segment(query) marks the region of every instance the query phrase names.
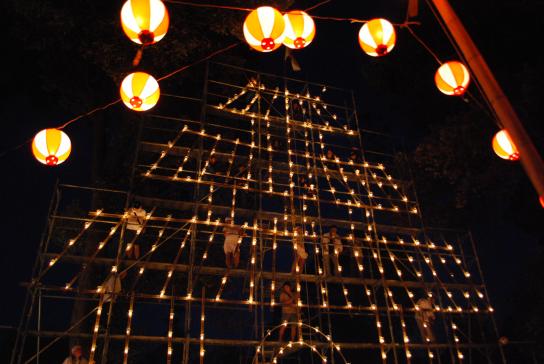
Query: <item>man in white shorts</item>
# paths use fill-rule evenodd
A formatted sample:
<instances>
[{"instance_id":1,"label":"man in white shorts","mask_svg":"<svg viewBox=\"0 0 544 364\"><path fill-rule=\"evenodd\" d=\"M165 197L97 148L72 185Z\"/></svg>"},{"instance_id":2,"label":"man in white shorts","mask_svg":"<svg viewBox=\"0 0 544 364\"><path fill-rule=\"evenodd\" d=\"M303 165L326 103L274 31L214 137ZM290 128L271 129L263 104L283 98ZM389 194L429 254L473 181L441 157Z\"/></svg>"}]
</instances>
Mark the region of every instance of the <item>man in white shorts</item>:
<instances>
[{"instance_id":1,"label":"man in white shorts","mask_svg":"<svg viewBox=\"0 0 544 364\"><path fill-rule=\"evenodd\" d=\"M240 256L240 252L239 245L244 235L243 229L233 223L232 218L228 217L225 220L226 226L223 227L223 231L225 238L224 244L224 248L226 263L227 268L237 268L239 264Z\"/></svg>"},{"instance_id":2,"label":"man in white shorts","mask_svg":"<svg viewBox=\"0 0 544 364\"><path fill-rule=\"evenodd\" d=\"M293 237L293 246L295 254L291 273L301 273L304 267L305 261L308 256L307 252L305 251L304 242L304 236L301 226L297 225L294 232Z\"/></svg>"},{"instance_id":3,"label":"man in white shorts","mask_svg":"<svg viewBox=\"0 0 544 364\"><path fill-rule=\"evenodd\" d=\"M339 276L342 270L341 266L339 262L339 255L343 252L342 237L338 234L337 227L334 225L330 227L329 232L325 233L322 238L323 252L323 270L325 275L329 275L330 261L331 257L333 262L334 270L334 275ZM329 251L332 245L334 254L330 257Z\"/></svg>"},{"instance_id":4,"label":"man in white shorts","mask_svg":"<svg viewBox=\"0 0 544 364\"><path fill-rule=\"evenodd\" d=\"M291 326L291 341L296 341L296 331L298 318L297 313L297 307L298 297L297 293L292 291L290 282L285 282L282 287L280 295L280 302L282 305L282 317L281 321L285 324L280 327L279 336L279 341L282 342L283 341L284 333L288 325Z\"/></svg>"},{"instance_id":5,"label":"man in white shorts","mask_svg":"<svg viewBox=\"0 0 544 364\"><path fill-rule=\"evenodd\" d=\"M431 342L435 342L435 339L432 327L435 319L435 316L433 308L434 300L432 296L428 298L421 298L415 303L419 309L415 312L415 318L423 341L433 343Z\"/></svg>"}]
</instances>

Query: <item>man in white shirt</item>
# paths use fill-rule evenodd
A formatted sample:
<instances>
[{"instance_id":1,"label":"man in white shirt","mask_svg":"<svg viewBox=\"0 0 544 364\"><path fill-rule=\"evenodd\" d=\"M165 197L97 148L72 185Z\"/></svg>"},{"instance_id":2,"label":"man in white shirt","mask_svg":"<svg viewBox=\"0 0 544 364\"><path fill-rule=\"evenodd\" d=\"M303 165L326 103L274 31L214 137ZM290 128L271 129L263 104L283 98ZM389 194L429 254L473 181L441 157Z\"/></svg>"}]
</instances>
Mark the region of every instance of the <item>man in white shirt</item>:
<instances>
[{"instance_id":1,"label":"man in white shirt","mask_svg":"<svg viewBox=\"0 0 544 364\"><path fill-rule=\"evenodd\" d=\"M223 233L225 237L224 245L225 259L225 263L228 268L237 268L239 264L240 256L240 250L239 246L244 235L243 229L240 227L234 224L232 218L228 217L225 220L225 224L228 224L223 227Z\"/></svg>"},{"instance_id":2,"label":"man in white shirt","mask_svg":"<svg viewBox=\"0 0 544 364\"><path fill-rule=\"evenodd\" d=\"M137 260L140 256L140 245L134 241L135 239L143 227L145 221L146 215L146 211L141 207L140 203L136 201L133 205L128 211L128 216L127 223L125 231L125 240L127 244L126 252L128 260L129 259L133 258Z\"/></svg>"},{"instance_id":3,"label":"man in white shirt","mask_svg":"<svg viewBox=\"0 0 544 364\"><path fill-rule=\"evenodd\" d=\"M118 274L111 273L103 284L102 289L104 293L104 297L103 301L104 303L112 301L114 295L120 294L122 290L122 286L121 281L126 275L126 271L123 271Z\"/></svg>"},{"instance_id":4,"label":"man in white shirt","mask_svg":"<svg viewBox=\"0 0 544 364\"><path fill-rule=\"evenodd\" d=\"M72 347L71 351L71 355L64 360L62 364L88 364L88 360L82 355L82 348L80 345L76 345Z\"/></svg>"},{"instance_id":5,"label":"man in white shirt","mask_svg":"<svg viewBox=\"0 0 544 364\"><path fill-rule=\"evenodd\" d=\"M416 303L417 308L416 309L415 318L423 341L428 342L435 342L434 334L432 328L435 318L434 310L433 305L433 297L427 298L420 298Z\"/></svg>"},{"instance_id":6,"label":"man in white shirt","mask_svg":"<svg viewBox=\"0 0 544 364\"><path fill-rule=\"evenodd\" d=\"M329 263L330 249L332 246L333 250L332 260L334 267L334 273L337 277L341 274L342 268L339 262L339 257L343 250L342 239L337 231L337 227L333 225L330 227L329 232L325 233L322 238L323 262L323 272L326 276L329 272Z\"/></svg>"}]
</instances>

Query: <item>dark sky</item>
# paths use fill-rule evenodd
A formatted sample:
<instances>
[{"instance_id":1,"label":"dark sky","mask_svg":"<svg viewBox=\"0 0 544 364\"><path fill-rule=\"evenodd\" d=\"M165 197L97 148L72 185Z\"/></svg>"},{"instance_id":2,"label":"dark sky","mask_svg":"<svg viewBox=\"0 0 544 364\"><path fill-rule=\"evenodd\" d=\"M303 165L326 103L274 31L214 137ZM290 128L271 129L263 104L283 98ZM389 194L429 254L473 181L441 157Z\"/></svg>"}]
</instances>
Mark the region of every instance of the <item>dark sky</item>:
<instances>
[{"instance_id":1,"label":"dark sky","mask_svg":"<svg viewBox=\"0 0 544 364\"><path fill-rule=\"evenodd\" d=\"M468 108L466 103L459 98L449 98L437 92L433 80L437 64L405 30L399 29L397 45L389 56L379 60L371 59L362 52L357 43L358 25L347 22L317 21L317 34L313 45L295 55L304 70L291 76L330 84L355 90L362 122L365 128L378 130L404 137L409 152L449 115ZM83 119L67 129L74 145L69 161L57 168L47 168L34 161L28 144L0 157L2 165L2 251L0 273L4 296L0 303L0 325L14 325L18 322L24 291L19 284L29 280L53 187L57 178L68 183L89 183L92 157L91 119ZM457 1L451 1L508 94L520 94L519 74L538 63L536 52L543 35L541 18L543 2L534 0L499 0ZM1 149L6 151L30 138L40 129L61 124L75 115L56 108L52 99L59 96L58 90L52 91L42 79L54 78L54 74L43 75L49 68L36 66L45 60L32 58L16 37L8 37L3 58L8 61L2 79L3 98L0 111L3 130ZM473 217L462 226L474 231L492 301L497 306L499 319L506 317L514 308L513 298L519 291L519 282L527 273L527 266L537 251L542 234L526 228L516 219L508 219L493 212L494 205L483 201L478 208L470 207ZM398 23L403 21L405 1L397 0L379 1L375 3L335 0L315 11L315 15L367 18L382 16ZM420 20L423 24L413 27L443 60L456 58L452 48L422 0ZM244 47L238 53L248 58L248 66L282 74L282 51L266 55L248 51ZM524 205L535 210L536 194L526 193L522 195L535 199ZM504 169L522 173L520 167L505 163ZM518 110L529 106L518 98L513 101ZM542 134L534 133L535 142L542 148ZM98 94L115 95L116 90L97 90ZM117 19L119 13L113 12L102 16ZM81 113L90 110L82 102ZM301 2L301 8L316 2ZM171 22L184 21L173 16ZM536 79L543 77L541 72L536 72ZM55 49L51 49L50 57L54 58ZM70 98L68 91L61 97ZM180 66L187 63L181 58ZM493 130L491 118L489 130Z\"/></svg>"}]
</instances>

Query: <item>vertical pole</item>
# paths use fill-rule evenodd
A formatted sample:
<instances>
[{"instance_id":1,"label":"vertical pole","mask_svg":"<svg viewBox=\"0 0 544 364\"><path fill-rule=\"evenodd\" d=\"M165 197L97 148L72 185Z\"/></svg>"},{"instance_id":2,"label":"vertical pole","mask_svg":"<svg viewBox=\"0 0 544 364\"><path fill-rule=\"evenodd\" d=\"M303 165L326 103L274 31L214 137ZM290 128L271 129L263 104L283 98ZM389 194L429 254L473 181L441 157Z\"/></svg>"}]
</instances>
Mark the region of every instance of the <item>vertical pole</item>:
<instances>
[{"instance_id":1,"label":"vertical pole","mask_svg":"<svg viewBox=\"0 0 544 364\"><path fill-rule=\"evenodd\" d=\"M395 338L393 324L393 318L391 314L391 309L387 293L388 293L388 286L385 281L383 273L380 273L380 278L376 281L381 281L380 284L383 287L384 299L386 307L386 314L391 340L390 347L393 353L393 362L396 364L399 362L397 355L397 343L395 342ZM376 252L381 263L381 249L378 242L379 238L377 234L377 226L374 214L374 205L372 200L369 196L370 224L372 224L372 234L374 235L374 239L376 243ZM359 136L359 142L361 146L361 156L363 163L366 163L366 156L363 147L362 133L360 131L358 119L356 111L356 105L353 91L351 91L351 96L355 119L357 123L357 128ZM371 190L370 180L368 176L368 168L363 166L363 176L369 193ZM379 305L376 292L378 283L371 288L376 298L376 312L379 312ZM386 358L382 355L382 361L386 363ZM379 313L377 317L380 317Z\"/></svg>"},{"instance_id":2,"label":"vertical pole","mask_svg":"<svg viewBox=\"0 0 544 364\"><path fill-rule=\"evenodd\" d=\"M205 301L206 293L205 286L202 287L201 296L201 310L200 331L200 338L199 363L202 364L204 363L204 359L205 351L204 347L205 329L204 331L205 325L204 327L205 321Z\"/></svg>"},{"instance_id":3,"label":"vertical pole","mask_svg":"<svg viewBox=\"0 0 544 364\"><path fill-rule=\"evenodd\" d=\"M42 292L40 288L38 288L38 302L37 323L37 329L38 333L41 333L41 326L42 306ZM36 340L36 349L37 351L36 364L39 364L40 358L40 352L41 338L40 334L38 334Z\"/></svg>"},{"instance_id":4,"label":"vertical pole","mask_svg":"<svg viewBox=\"0 0 544 364\"><path fill-rule=\"evenodd\" d=\"M479 259L473 237L471 232L469 230L468 234L468 238L469 238L472 250L476 264L479 273L485 296L487 298L489 304L490 302L490 298L484 278L483 272L480 264ZM495 332L495 337L498 341L499 335L498 328L496 323L494 314L490 313L493 328ZM501 357L501 363L505 364L507 363L506 357L502 345L498 345L499 352Z\"/></svg>"},{"instance_id":5,"label":"vertical pole","mask_svg":"<svg viewBox=\"0 0 544 364\"><path fill-rule=\"evenodd\" d=\"M39 246L37 250L37 256L34 264L31 283L27 291L23 308L20 322L17 330L16 339L12 349L11 364L21 363L23 358L25 344L29 326L34 308L35 300L39 282L37 280L40 275L40 271L43 269L45 260L43 254L45 254L51 237L55 220L54 216L56 215L61 196L58 180L57 180L54 187L53 192L48 211L46 228L44 230L41 237Z\"/></svg>"},{"instance_id":6,"label":"vertical pole","mask_svg":"<svg viewBox=\"0 0 544 364\"><path fill-rule=\"evenodd\" d=\"M107 355L109 350L110 334L110 330L112 321L113 309L115 303L117 299L117 293L113 292L111 294L111 299L109 303L108 308L106 323L105 332L103 338L104 341L103 344L100 364L106 364L108 359ZM113 274L114 283L118 279L118 274L116 270ZM98 319L97 325L101 324L100 323L100 319Z\"/></svg>"},{"instance_id":7,"label":"vertical pole","mask_svg":"<svg viewBox=\"0 0 544 364\"><path fill-rule=\"evenodd\" d=\"M481 86L484 93L500 121L502 125L506 128L513 141L520 153L520 161L533 185L541 198L544 198L544 163L539 153L527 133L513 107L501 88L478 49L453 9L447 0L432 0L435 7L442 18L445 25L453 38L459 47L475 78Z\"/></svg>"},{"instance_id":8,"label":"vertical pole","mask_svg":"<svg viewBox=\"0 0 544 364\"><path fill-rule=\"evenodd\" d=\"M323 242L321 238L324 234L322 223L321 210L320 206L321 196L319 192L319 178L320 174L318 171L318 159L316 156L316 144L318 139L314 136L315 130L314 128L310 128L311 148L311 153L313 172L315 184L315 193L316 199L315 201L317 213L316 219L318 224L319 243ZM315 273L318 275L316 284L319 284L317 293L318 297L323 286L325 288L326 296L321 295L322 301L321 307L318 308L318 320L320 328L324 328L323 310L326 310L328 332L332 339L333 336L330 309L328 303L328 293L329 295L327 279L329 276L329 267L325 267L326 262L323 258L323 272L325 277L320 276L318 271ZM308 115L307 117L312 124L313 122L311 103L307 101L308 111ZM320 243L322 257L323 255L323 249L327 249ZM311 182L309 178L307 182ZM317 301L319 303L319 297ZM323 305L327 304L326 307Z\"/></svg>"},{"instance_id":9,"label":"vertical pole","mask_svg":"<svg viewBox=\"0 0 544 364\"><path fill-rule=\"evenodd\" d=\"M193 279L194 259L197 230L197 224L191 224L191 229L193 229L191 238L189 264L190 266L187 275L187 292L188 298L185 305L185 329L186 339L184 342L183 359L182 363L185 364L189 363L190 340L191 310L191 301L193 285ZM204 127L206 120L207 96L208 89L209 63L206 61L205 68L200 117L200 124L202 129ZM194 199L194 216L198 216L200 201L199 202L200 190L200 184L195 182ZM202 168L202 158L204 150L203 140L202 136L199 136L199 151L197 157L197 172L200 173Z\"/></svg>"},{"instance_id":10,"label":"vertical pole","mask_svg":"<svg viewBox=\"0 0 544 364\"><path fill-rule=\"evenodd\" d=\"M264 149L262 135L262 120L263 122L261 106L261 94L260 90L261 80L261 75L257 73L257 83L258 87L257 92L258 96L257 101L257 117L258 143L257 141L258 149L257 165L258 171L257 175L258 181L258 195L256 196L258 207L257 221L260 228L259 249L260 253L259 260L259 270L257 280L260 285L260 297L255 298L260 301L260 331L259 336L261 342L264 339L265 333L265 281L262 273L264 269L265 250L266 246L265 241L266 238L262 231L264 230L262 214L262 207L263 203L262 199L263 195L262 178L262 170L264 166L262 149ZM256 356L258 363L258 353Z\"/></svg>"},{"instance_id":11,"label":"vertical pole","mask_svg":"<svg viewBox=\"0 0 544 364\"><path fill-rule=\"evenodd\" d=\"M127 325L125 333L124 353L123 356L123 364L127 364L128 362L129 345L130 343L131 328L133 313L135 294L134 296L134 291L131 292L129 308L127 314Z\"/></svg>"}]
</instances>

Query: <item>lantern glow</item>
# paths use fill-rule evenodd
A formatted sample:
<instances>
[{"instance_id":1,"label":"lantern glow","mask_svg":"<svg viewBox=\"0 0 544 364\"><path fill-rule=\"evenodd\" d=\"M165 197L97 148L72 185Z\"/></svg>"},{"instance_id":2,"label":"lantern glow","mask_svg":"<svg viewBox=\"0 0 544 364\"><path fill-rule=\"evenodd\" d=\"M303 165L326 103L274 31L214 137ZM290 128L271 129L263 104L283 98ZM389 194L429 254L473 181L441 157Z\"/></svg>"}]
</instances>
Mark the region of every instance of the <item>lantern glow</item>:
<instances>
[{"instance_id":1,"label":"lantern glow","mask_svg":"<svg viewBox=\"0 0 544 364\"><path fill-rule=\"evenodd\" d=\"M293 49L300 49L309 45L312 41L315 35L315 24L312 18L308 14L303 11L295 10L287 13L283 16L285 23L285 37L282 43L286 46Z\"/></svg>"},{"instance_id":2,"label":"lantern glow","mask_svg":"<svg viewBox=\"0 0 544 364\"><path fill-rule=\"evenodd\" d=\"M261 52L270 52L276 50L281 46L285 36L284 32L285 28L285 22L281 13L272 7L264 6L251 11L246 18L243 25L243 30L244 36L248 44L254 49Z\"/></svg>"},{"instance_id":3,"label":"lantern glow","mask_svg":"<svg viewBox=\"0 0 544 364\"><path fill-rule=\"evenodd\" d=\"M443 93L447 95L452 95L459 96L464 94L470 82L470 75L467 68L461 63L457 61L449 61L440 66L435 75L435 82L438 89Z\"/></svg>"},{"instance_id":4,"label":"lantern glow","mask_svg":"<svg viewBox=\"0 0 544 364\"><path fill-rule=\"evenodd\" d=\"M148 45L153 44L159 41L166 35L169 24L169 18L167 10L164 4L159 0L127 0L123 6L121 12L121 19L122 27L126 35L134 42L139 44Z\"/></svg>"},{"instance_id":5,"label":"lantern glow","mask_svg":"<svg viewBox=\"0 0 544 364\"><path fill-rule=\"evenodd\" d=\"M365 53L374 57L381 57L391 52L395 45L396 39L396 33L392 24L388 21L384 19L372 19L364 24L360 29L358 38L359 40L359 44Z\"/></svg>"},{"instance_id":6,"label":"lantern glow","mask_svg":"<svg viewBox=\"0 0 544 364\"><path fill-rule=\"evenodd\" d=\"M123 81L120 88L120 95L123 102L130 109L137 111L145 111L150 109L155 106L159 99L160 93L160 89L157 81L151 75L141 72L134 72L136 73L129 74Z\"/></svg>"},{"instance_id":7,"label":"lantern glow","mask_svg":"<svg viewBox=\"0 0 544 364\"><path fill-rule=\"evenodd\" d=\"M68 136L62 130L52 129L45 129L36 134L32 143L32 150L34 157L41 163L50 166L54 166L62 163L69 157L71 150L71 142Z\"/></svg>"},{"instance_id":8,"label":"lantern glow","mask_svg":"<svg viewBox=\"0 0 544 364\"><path fill-rule=\"evenodd\" d=\"M515 161L519 159L519 152L517 148L511 139L507 131L504 129L497 133L494 137L492 142L492 146L494 151L500 158L508 160Z\"/></svg>"}]
</instances>

